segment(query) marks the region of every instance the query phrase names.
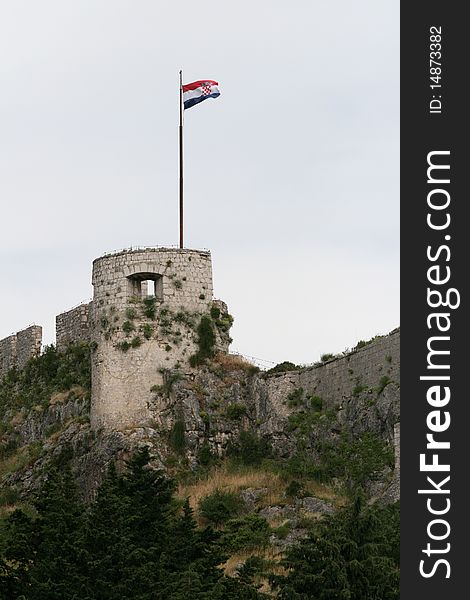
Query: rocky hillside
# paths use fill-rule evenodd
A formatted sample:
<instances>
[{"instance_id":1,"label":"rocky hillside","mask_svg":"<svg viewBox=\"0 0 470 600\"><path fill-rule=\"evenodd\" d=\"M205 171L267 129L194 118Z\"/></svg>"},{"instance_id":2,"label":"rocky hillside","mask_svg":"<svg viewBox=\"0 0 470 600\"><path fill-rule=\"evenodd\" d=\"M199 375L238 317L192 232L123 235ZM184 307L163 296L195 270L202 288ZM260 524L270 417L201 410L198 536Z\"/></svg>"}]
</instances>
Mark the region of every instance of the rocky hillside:
<instances>
[{"instance_id":1,"label":"rocky hillside","mask_svg":"<svg viewBox=\"0 0 470 600\"><path fill-rule=\"evenodd\" d=\"M162 468L178 482L177 494L181 499L188 498L200 525L209 522L233 532L246 529L247 539L234 542L232 555L225 565L228 574L235 572L253 554L273 561L289 546L306 535L313 522L337 511L358 488L364 489L369 499L389 503L398 499L398 471L395 467L394 431L399 420L399 366L381 345L383 340L374 340L338 357L325 355L321 363L303 370L287 362L265 373L239 357L221 353L188 374L178 369L162 371L163 384L152 387L151 421L110 432L92 430L89 423L90 395L90 348L84 344L72 346L60 353L50 346L40 357L31 360L23 371L10 371L0 385L1 452L0 456L1 500L3 514L8 514L16 506L26 505L42 484L49 465L58 460L69 463L84 501L91 501L110 464L116 462L119 470L136 447L148 446L155 466ZM259 539L252 536L253 528L259 532ZM367 361L367 357L375 357L376 362Z\"/></svg>"}]
</instances>

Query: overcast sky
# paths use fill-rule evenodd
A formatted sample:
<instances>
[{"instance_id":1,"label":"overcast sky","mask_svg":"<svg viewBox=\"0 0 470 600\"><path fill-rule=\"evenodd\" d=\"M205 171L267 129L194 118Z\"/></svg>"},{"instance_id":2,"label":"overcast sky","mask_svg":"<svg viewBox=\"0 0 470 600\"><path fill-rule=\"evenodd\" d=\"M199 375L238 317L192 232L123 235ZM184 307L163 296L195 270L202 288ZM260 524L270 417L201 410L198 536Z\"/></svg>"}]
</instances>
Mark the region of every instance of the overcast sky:
<instances>
[{"instance_id":1,"label":"overcast sky","mask_svg":"<svg viewBox=\"0 0 470 600\"><path fill-rule=\"evenodd\" d=\"M399 3L395 0L240 0L236 2L137 0L17 0L0 3L0 290L0 338L33 323L44 325L46 343L54 340L54 316L92 296L90 261L108 251L134 245L175 245L178 239L178 70L183 67L185 83L204 78L217 79L222 94L185 112L186 247L212 250L215 295L227 302L235 320L232 349L269 361L315 362L323 352L336 352L399 325Z\"/></svg>"}]
</instances>

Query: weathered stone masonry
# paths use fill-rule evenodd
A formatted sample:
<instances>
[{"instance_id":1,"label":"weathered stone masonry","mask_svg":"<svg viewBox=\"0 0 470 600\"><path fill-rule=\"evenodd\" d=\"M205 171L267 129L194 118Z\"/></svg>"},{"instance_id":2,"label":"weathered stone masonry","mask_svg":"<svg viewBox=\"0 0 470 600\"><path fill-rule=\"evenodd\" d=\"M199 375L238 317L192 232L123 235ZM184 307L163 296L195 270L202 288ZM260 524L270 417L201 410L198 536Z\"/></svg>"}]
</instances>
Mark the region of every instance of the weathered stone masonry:
<instances>
[{"instance_id":1,"label":"weathered stone masonry","mask_svg":"<svg viewBox=\"0 0 470 600\"><path fill-rule=\"evenodd\" d=\"M1 340L0 341L0 377L4 376L10 369L15 368L21 369L25 366L29 359L40 354L42 342L42 327L35 325L29 327Z\"/></svg>"},{"instance_id":2,"label":"weathered stone masonry","mask_svg":"<svg viewBox=\"0 0 470 600\"><path fill-rule=\"evenodd\" d=\"M123 429L150 421L152 417L150 406L154 395L151 391L152 386L163 384L162 370L172 368L179 364L189 371L189 357L197 351L196 334L181 321L174 327L171 321L179 314L182 320L196 316L195 322L204 314L210 313L213 297L212 269L210 252L184 249L156 248L123 252L104 256L94 261L92 282L94 289L92 315L92 341L96 349L92 355L92 394L91 423L94 428ZM151 319L146 318L145 303L149 297L155 299L155 316Z\"/></svg>"},{"instance_id":3,"label":"weathered stone masonry","mask_svg":"<svg viewBox=\"0 0 470 600\"><path fill-rule=\"evenodd\" d=\"M56 317L56 346L59 351L63 351L70 343L87 342L90 340L91 332L91 316L92 302L83 304L75 308L61 314Z\"/></svg>"},{"instance_id":4,"label":"weathered stone masonry","mask_svg":"<svg viewBox=\"0 0 470 600\"><path fill-rule=\"evenodd\" d=\"M326 408L334 408L343 400L350 398L355 388L374 388L379 386L381 379L385 377L394 382L399 383L400 377L400 332L398 328L386 336L380 338L345 356L334 359L322 365L314 367L309 367L296 371L271 375L267 380L270 398L279 397L279 411L286 412L281 403L295 388L302 388L308 393L320 396L323 400Z\"/></svg>"}]
</instances>

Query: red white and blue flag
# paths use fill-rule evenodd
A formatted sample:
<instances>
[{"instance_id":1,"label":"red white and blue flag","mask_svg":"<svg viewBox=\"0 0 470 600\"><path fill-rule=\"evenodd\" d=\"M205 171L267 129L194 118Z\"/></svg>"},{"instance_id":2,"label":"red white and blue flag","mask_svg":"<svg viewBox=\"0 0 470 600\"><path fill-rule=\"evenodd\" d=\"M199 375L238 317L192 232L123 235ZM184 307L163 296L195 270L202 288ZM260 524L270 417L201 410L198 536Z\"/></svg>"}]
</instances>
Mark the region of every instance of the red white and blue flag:
<instances>
[{"instance_id":1,"label":"red white and blue flag","mask_svg":"<svg viewBox=\"0 0 470 600\"><path fill-rule=\"evenodd\" d=\"M182 86L183 94L183 99L184 109L187 109L203 101L208 98L217 98L220 94L218 87L218 82L211 80L202 80L191 83Z\"/></svg>"}]
</instances>

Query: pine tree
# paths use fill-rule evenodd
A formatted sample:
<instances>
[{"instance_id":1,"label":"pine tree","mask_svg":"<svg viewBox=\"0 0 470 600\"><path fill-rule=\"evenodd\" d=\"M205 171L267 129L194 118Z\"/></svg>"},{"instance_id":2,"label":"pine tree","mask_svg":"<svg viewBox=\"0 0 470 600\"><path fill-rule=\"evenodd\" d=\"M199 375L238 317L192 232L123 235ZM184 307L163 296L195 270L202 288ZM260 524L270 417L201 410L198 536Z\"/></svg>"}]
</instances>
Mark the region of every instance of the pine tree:
<instances>
[{"instance_id":1,"label":"pine tree","mask_svg":"<svg viewBox=\"0 0 470 600\"><path fill-rule=\"evenodd\" d=\"M79 539L84 509L78 499L76 487L70 470L67 466L61 471L56 467L52 467L48 473L47 480L40 493L33 503L37 513L35 519L18 510L9 518L6 558L9 563L15 565L18 580L14 598L23 596L29 600L71 600L78 597L83 587L83 579L78 569L80 548Z\"/></svg>"},{"instance_id":2,"label":"pine tree","mask_svg":"<svg viewBox=\"0 0 470 600\"><path fill-rule=\"evenodd\" d=\"M106 478L98 490L97 495L86 516L82 539L83 550L82 561L87 583L87 593L90 598L99 598L103 600L119 599L124 597L126 584L124 580L124 573L130 546L130 533L126 521L129 505L129 501L123 490L122 482L116 472L113 462L110 467Z\"/></svg>"},{"instance_id":3,"label":"pine tree","mask_svg":"<svg viewBox=\"0 0 470 600\"><path fill-rule=\"evenodd\" d=\"M283 565L289 569L288 575L284 577L276 576L272 578L273 583L279 590L279 600L397 600L399 595L398 552L398 537L388 537L391 527L398 531L397 510L365 506L364 498L359 495L344 510L333 516L324 520L311 535L289 551ZM390 525L390 517L395 517L393 525Z\"/></svg>"}]
</instances>

